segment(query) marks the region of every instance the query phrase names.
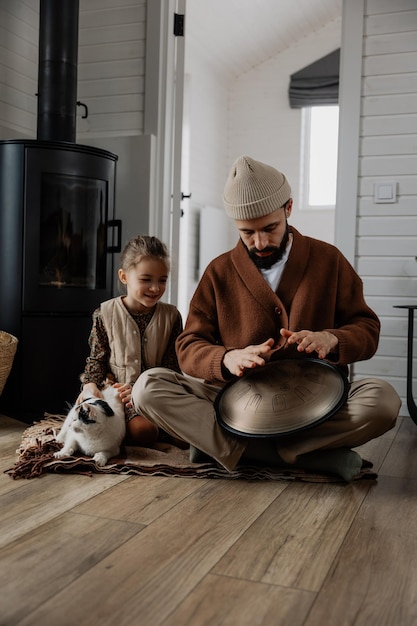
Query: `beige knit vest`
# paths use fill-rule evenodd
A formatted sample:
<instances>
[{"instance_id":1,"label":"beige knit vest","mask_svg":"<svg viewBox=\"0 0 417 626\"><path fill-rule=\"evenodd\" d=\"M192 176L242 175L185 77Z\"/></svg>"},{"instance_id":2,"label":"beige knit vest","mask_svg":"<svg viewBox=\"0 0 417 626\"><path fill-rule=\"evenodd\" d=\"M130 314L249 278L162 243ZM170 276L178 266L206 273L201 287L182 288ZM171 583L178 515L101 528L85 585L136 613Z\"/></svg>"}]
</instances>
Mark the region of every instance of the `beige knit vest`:
<instances>
[{"instance_id":1,"label":"beige knit vest","mask_svg":"<svg viewBox=\"0 0 417 626\"><path fill-rule=\"evenodd\" d=\"M142 360L145 369L161 365L163 356L167 348L173 327L178 317L178 311L175 306L161 302L157 303L155 312L142 337L137 324L123 304L122 297L117 297L101 303L100 308L101 315L108 337L110 352L110 369L118 382L135 383L142 370Z\"/></svg>"}]
</instances>

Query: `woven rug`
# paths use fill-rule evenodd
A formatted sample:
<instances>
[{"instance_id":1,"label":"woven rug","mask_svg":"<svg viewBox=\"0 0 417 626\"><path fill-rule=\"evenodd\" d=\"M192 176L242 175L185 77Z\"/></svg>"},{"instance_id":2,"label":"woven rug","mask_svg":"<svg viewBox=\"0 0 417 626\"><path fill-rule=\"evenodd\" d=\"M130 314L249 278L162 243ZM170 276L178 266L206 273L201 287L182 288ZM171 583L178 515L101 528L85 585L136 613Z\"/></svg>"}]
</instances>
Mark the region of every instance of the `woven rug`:
<instances>
[{"instance_id":1,"label":"woven rug","mask_svg":"<svg viewBox=\"0 0 417 626\"><path fill-rule=\"evenodd\" d=\"M148 475L159 476L231 479L299 481L321 483L345 482L336 475L313 473L302 470L244 464L238 465L231 473L215 462L193 463L189 460L189 450L181 449L169 443L159 442L152 448L136 447L122 447L119 456L110 459L107 465L100 467L90 457L78 455L56 460L53 455L61 446L55 439L66 417L59 415L45 414L44 419L25 429L17 454L18 459L14 466L4 471L13 479L41 477L45 472L65 473L63 472L91 475L98 474ZM374 479L378 476L372 470L372 464L364 459L362 470L355 480Z\"/></svg>"}]
</instances>

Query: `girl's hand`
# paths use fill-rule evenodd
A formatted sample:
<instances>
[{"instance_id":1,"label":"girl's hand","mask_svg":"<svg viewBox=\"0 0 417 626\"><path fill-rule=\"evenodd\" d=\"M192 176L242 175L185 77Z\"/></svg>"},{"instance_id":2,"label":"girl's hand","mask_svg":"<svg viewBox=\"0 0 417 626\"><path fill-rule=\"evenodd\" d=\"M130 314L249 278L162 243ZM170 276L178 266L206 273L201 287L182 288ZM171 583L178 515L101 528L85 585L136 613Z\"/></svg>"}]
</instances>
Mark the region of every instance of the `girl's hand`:
<instances>
[{"instance_id":1,"label":"girl's hand","mask_svg":"<svg viewBox=\"0 0 417 626\"><path fill-rule=\"evenodd\" d=\"M131 400L132 385L128 383L115 383L114 382L113 387L117 389L122 402L126 407L130 408L133 406Z\"/></svg>"},{"instance_id":2,"label":"girl's hand","mask_svg":"<svg viewBox=\"0 0 417 626\"><path fill-rule=\"evenodd\" d=\"M86 383L83 387L82 391L79 395L76 401L76 405L81 403L87 398L92 396L100 398L103 397L101 391L100 391L95 383L89 382L91 383Z\"/></svg>"}]
</instances>

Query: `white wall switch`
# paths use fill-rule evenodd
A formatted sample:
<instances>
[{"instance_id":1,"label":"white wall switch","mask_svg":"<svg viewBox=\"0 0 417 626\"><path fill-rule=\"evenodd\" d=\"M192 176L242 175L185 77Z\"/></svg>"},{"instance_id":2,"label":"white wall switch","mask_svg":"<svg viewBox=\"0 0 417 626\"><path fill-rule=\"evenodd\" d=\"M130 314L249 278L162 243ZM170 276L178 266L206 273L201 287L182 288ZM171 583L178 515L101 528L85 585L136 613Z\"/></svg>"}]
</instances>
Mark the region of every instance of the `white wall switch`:
<instances>
[{"instance_id":1,"label":"white wall switch","mask_svg":"<svg viewBox=\"0 0 417 626\"><path fill-rule=\"evenodd\" d=\"M395 203L397 200L397 181L382 181L374 183L374 203Z\"/></svg>"}]
</instances>

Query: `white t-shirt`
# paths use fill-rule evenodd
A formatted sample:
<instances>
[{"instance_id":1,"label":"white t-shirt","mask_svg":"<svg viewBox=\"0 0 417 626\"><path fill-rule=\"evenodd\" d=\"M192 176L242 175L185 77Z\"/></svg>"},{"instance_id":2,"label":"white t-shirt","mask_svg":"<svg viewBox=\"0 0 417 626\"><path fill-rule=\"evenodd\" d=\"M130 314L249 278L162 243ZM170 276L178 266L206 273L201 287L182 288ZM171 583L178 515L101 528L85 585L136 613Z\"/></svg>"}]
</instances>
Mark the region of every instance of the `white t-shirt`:
<instances>
[{"instance_id":1,"label":"white t-shirt","mask_svg":"<svg viewBox=\"0 0 417 626\"><path fill-rule=\"evenodd\" d=\"M291 233L283 258L277 262L268 269L262 269L260 270L263 276L270 286L273 291L276 292L286 263L292 246L293 239Z\"/></svg>"}]
</instances>

